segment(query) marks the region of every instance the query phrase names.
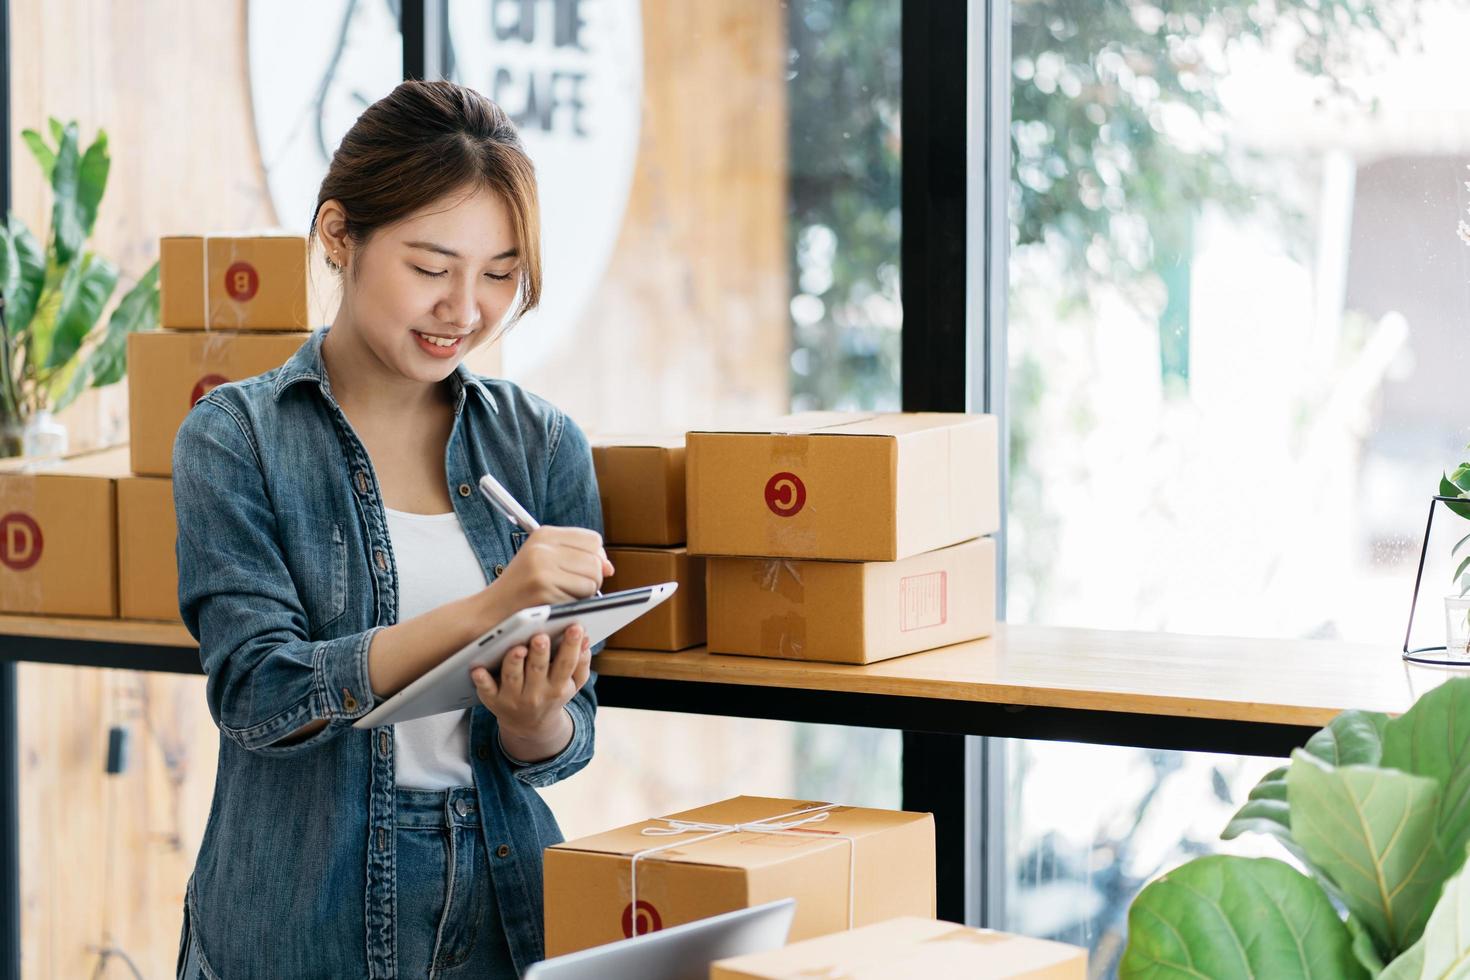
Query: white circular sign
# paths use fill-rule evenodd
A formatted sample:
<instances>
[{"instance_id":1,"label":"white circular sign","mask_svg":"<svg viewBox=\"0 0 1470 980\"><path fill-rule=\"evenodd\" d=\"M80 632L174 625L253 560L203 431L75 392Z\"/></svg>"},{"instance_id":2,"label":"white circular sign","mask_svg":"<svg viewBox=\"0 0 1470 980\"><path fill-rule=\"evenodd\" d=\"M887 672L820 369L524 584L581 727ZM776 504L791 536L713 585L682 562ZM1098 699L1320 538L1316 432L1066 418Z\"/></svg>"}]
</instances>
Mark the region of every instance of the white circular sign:
<instances>
[{"instance_id":1,"label":"white circular sign","mask_svg":"<svg viewBox=\"0 0 1470 980\"><path fill-rule=\"evenodd\" d=\"M626 209L638 146L642 81L641 15L637 0L450 0L447 29L453 60L450 77L495 99L516 122L537 171L542 216L543 290L541 304L504 340L506 374L532 370L565 345L608 264ZM388 3L338 1L303 4L298 0L251 0L248 11L249 66L256 129L272 200L282 225L305 233L332 151L362 110L401 81L401 36Z\"/></svg>"}]
</instances>

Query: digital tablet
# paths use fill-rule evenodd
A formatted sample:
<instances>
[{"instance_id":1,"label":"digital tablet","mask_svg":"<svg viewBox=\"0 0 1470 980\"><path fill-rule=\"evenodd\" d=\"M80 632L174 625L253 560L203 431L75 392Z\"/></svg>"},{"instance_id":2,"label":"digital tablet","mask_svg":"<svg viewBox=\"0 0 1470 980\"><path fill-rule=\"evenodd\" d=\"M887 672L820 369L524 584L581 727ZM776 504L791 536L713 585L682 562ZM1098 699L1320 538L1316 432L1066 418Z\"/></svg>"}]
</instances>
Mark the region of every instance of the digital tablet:
<instances>
[{"instance_id":1,"label":"digital tablet","mask_svg":"<svg viewBox=\"0 0 1470 980\"><path fill-rule=\"evenodd\" d=\"M508 651L527 642L541 632L551 636L553 657L566 627L580 624L594 645L662 603L677 589L677 582L668 582L565 603L535 606L519 611L456 652L353 723L355 728L370 728L465 708L480 703L470 672L474 667L486 667L494 672Z\"/></svg>"}]
</instances>

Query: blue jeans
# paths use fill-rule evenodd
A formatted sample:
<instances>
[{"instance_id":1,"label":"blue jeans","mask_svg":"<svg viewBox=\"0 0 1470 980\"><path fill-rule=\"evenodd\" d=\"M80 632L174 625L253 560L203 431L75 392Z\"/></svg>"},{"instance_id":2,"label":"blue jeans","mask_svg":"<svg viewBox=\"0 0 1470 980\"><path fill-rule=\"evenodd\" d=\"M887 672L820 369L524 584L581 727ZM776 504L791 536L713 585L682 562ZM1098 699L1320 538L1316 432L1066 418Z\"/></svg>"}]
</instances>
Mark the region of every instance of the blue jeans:
<instances>
[{"instance_id":1,"label":"blue jeans","mask_svg":"<svg viewBox=\"0 0 1470 980\"><path fill-rule=\"evenodd\" d=\"M458 787L445 791L395 789L396 856L396 948L397 976L403 980L460 977L513 980L517 979L490 876L476 795L473 787ZM218 980L204 967L186 918L177 971L178 980Z\"/></svg>"},{"instance_id":2,"label":"blue jeans","mask_svg":"<svg viewBox=\"0 0 1470 980\"><path fill-rule=\"evenodd\" d=\"M474 788L458 787L445 791L395 789L396 848L397 960L399 978L467 977L514 980L518 975L513 965L491 879Z\"/></svg>"}]
</instances>

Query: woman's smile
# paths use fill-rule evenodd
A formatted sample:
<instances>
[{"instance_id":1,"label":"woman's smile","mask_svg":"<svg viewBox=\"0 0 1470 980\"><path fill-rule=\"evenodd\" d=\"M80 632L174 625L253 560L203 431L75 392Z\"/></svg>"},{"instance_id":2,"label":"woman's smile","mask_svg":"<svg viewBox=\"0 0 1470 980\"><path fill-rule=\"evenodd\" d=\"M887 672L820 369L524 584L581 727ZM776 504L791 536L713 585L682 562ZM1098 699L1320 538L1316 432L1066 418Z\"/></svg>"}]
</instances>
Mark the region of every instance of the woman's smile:
<instances>
[{"instance_id":1,"label":"woman's smile","mask_svg":"<svg viewBox=\"0 0 1470 980\"><path fill-rule=\"evenodd\" d=\"M464 341L468 338L471 334L453 335L437 335L411 330L420 348L432 357L441 358L452 357L458 353Z\"/></svg>"}]
</instances>

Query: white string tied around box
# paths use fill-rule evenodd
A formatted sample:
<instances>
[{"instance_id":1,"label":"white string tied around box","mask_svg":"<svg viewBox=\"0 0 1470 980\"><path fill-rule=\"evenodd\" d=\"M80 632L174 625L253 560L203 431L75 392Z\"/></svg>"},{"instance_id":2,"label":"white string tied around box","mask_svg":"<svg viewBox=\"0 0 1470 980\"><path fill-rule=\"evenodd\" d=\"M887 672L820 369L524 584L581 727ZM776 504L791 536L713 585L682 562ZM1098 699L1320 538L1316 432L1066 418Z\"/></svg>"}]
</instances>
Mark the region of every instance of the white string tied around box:
<instances>
[{"instance_id":1,"label":"white string tied around box","mask_svg":"<svg viewBox=\"0 0 1470 980\"><path fill-rule=\"evenodd\" d=\"M744 832L809 837L832 841L842 840L847 843L849 852L848 869L847 928L852 929L855 923L855 838L850 835L801 829L807 826L825 822L838 804L823 804L760 820L731 824L658 818L665 825L642 828L642 835L652 837L666 837L698 832L701 836L660 845L635 852L631 858L630 911L633 937L639 935L638 894L638 864L640 860L669 849L688 846L736 833Z\"/></svg>"}]
</instances>

